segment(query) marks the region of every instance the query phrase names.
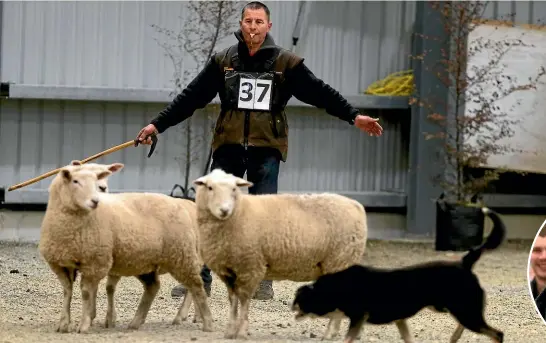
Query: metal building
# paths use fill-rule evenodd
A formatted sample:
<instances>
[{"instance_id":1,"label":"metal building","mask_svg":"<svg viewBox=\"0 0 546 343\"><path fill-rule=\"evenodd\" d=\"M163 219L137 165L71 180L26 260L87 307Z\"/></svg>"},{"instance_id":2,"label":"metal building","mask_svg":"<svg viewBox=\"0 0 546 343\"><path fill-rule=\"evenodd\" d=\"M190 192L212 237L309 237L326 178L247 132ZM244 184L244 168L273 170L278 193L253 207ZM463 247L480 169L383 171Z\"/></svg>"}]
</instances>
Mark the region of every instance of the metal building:
<instances>
[{"instance_id":1,"label":"metal building","mask_svg":"<svg viewBox=\"0 0 546 343\"><path fill-rule=\"evenodd\" d=\"M0 2L1 22L0 83L9 86L9 97L0 101L0 186L5 188L66 164L75 159L81 159L134 138L139 130L173 98L172 64L155 39L163 39L152 28L153 24L177 31L187 14L186 2L120 2ZM271 34L278 44L290 50L296 22L300 23L299 39L295 50L317 76L338 90L354 105L380 118L385 131L381 139L370 137L322 111L292 99L287 110L290 129L290 144L287 163L281 165L280 192L310 192L331 191L348 195L359 200L370 209L370 235L375 237L420 235L429 236L431 223L426 214L431 208L428 197L432 192L425 177L409 166L426 164L427 149L418 132L423 125L422 115L409 108L407 97L380 97L364 95L364 90L373 82L395 72L412 68L409 56L416 47L411 37L416 28L434 30L426 16L424 3L407 1L333 2L306 2L299 17L302 1L268 1L272 15L273 26ZM148 159L144 148L129 148L97 160L104 163L121 162L126 165L122 175L110 179L111 191L149 191L169 193L175 183L184 184L184 131L175 126L162 134L155 154ZM193 133L205 138L196 143L190 181L202 174L211 136L207 130L219 111L213 104L193 115L192 122ZM497 17L506 12L517 12L516 20L535 22L546 9L543 2L512 2L492 3L490 17ZM46 203L50 178L15 191L4 193L4 205ZM21 237L20 227L38 228L42 209L35 212L10 212L5 227L15 229L10 235ZM219 43L217 50L233 44L235 39L232 35Z\"/></svg>"}]
</instances>

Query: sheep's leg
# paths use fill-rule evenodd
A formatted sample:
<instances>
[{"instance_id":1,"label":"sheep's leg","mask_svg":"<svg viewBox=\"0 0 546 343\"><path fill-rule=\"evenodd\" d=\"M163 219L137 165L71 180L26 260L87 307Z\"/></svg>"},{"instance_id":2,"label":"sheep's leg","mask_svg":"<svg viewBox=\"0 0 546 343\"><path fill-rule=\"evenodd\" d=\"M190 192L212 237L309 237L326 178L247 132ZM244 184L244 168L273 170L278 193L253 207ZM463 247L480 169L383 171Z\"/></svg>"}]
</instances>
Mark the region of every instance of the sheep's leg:
<instances>
[{"instance_id":1,"label":"sheep's leg","mask_svg":"<svg viewBox=\"0 0 546 343\"><path fill-rule=\"evenodd\" d=\"M203 316L199 309L199 307L195 306L195 310L193 323L203 322Z\"/></svg>"},{"instance_id":2,"label":"sheep's leg","mask_svg":"<svg viewBox=\"0 0 546 343\"><path fill-rule=\"evenodd\" d=\"M251 297L255 294L259 286L260 282L265 274L265 270L264 269L263 274L259 273L256 275L239 277L237 281L240 284L245 286L241 286L236 285L234 290L241 304L241 309L239 317L237 324L236 338L243 339L248 339L249 313L249 309Z\"/></svg>"},{"instance_id":3,"label":"sheep's leg","mask_svg":"<svg viewBox=\"0 0 546 343\"><path fill-rule=\"evenodd\" d=\"M228 298L230 306L230 312L234 318L237 318L238 312L238 302L239 300L233 289L228 287Z\"/></svg>"},{"instance_id":4,"label":"sheep's leg","mask_svg":"<svg viewBox=\"0 0 546 343\"><path fill-rule=\"evenodd\" d=\"M173 320L172 324L177 325L181 324L181 322L186 320L187 319L189 314L189 310L193 300L193 295L191 291L187 290L186 294L177 314ZM197 311L198 307L196 305L196 313Z\"/></svg>"},{"instance_id":5,"label":"sheep's leg","mask_svg":"<svg viewBox=\"0 0 546 343\"><path fill-rule=\"evenodd\" d=\"M94 276L91 277L82 272L81 285L82 309L82 314L79 326L76 333L87 333L91 325L92 304L94 295L97 291L99 282L103 278Z\"/></svg>"},{"instance_id":6,"label":"sheep's leg","mask_svg":"<svg viewBox=\"0 0 546 343\"><path fill-rule=\"evenodd\" d=\"M97 292L95 292L91 297L91 326L93 321L96 317L96 306Z\"/></svg>"},{"instance_id":7,"label":"sheep's leg","mask_svg":"<svg viewBox=\"0 0 546 343\"><path fill-rule=\"evenodd\" d=\"M229 316L227 328L225 332L224 338L229 339L233 339L236 337L238 325L237 326L238 308L239 300L234 288L237 280L237 276L233 270L228 269L226 274L220 274L219 276L222 281L226 286L228 294L228 298L230 305Z\"/></svg>"},{"instance_id":8,"label":"sheep's leg","mask_svg":"<svg viewBox=\"0 0 546 343\"><path fill-rule=\"evenodd\" d=\"M96 317L96 307L97 291L93 293L91 297L91 326L93 321Z\"/></svg>"},{"instance_id":9,"label":"sheep's leg","mask_svg":"<svg viewBox=\"0 0 546 343\"><path fill-rule=\"evenodd\" d=\"M62 286L63 290L63 304L60 319L56 329L57 332L66 333L69 331L71 302L73 293L73 286L74 280L76 276L76 270L66 268L51 264L48 264L52 270L56 275Z\"/></svg>"},{"instance_id":10,"label":"sheep's leg","mask_svg":"<svg viewBox=\"0 0 546 343\"><path fill-rule=\"evenodd\" d=\"M89 303L90 309L89 308L90 314L90 326L91 326L93 321L96 316L96 301L98 288L98 284L97 287L97 288L91 291L90 295L90 299Z\"/></svg>"},{"instance_id":11,"label":"sheep's leg","mask_svg":"<svg viewBox=\"0 0 546 343\"><path fill-rule=\"evenodd\" d=\"M236 338L243 339L248 339L249 315L249 311L250 301L252 296L256 292L262 277L260 277L253 281L249 280L243 283L246 286L234 288L241 305L241 309L239 317L237 324Z\"/></svg>"},{"instance_id":12,"label":"sheep's leg","mask_svg":"<svg viewBox=\"0 0 546 343\"><path fill-rule=\"evenodd\" d=\"M91 305L91 323L96 317L96 301L97 293L95 292L96 293L92 296Z\"/></svg>"},{"instance_id":13,"label":"sheep's leg","mask_svg":"<svg viewBox=\"0 0 546 343\"><path fill-rule=\"evenodd\" d=\"M117 284L120 281L121 277L112 275L108 275L106 287L107 299L107 311L104 325L106 329L107 328L115 328L116 314L114 299L114 296Z\"/></svg>"},{"instance_id":14,"label":"sheep's leg","mask_svg":"<svg viewBox=\"0 0 546 343\"><path fill-rule=\"evenodd\" d=\"M241 304L241 311L238 323L238 328L236 338L247 339L248 335L249 318L249 314L250 296L244 295L239 297ZM255 292L251 293L252 294Z\"/></svg>"},{"instance_id":15,"label":"sheep's leg","mask_svg":"<svg viewBox=\"0 0 546 343\"><path fill-rule=\"evenodd\" d=\"M224 338L230 339L234 339L236 337L238 325L237 326L238 320L237 322L238 310L238 305L239 299L234 291L231 287L227 286L229 303L230 303L229 320L227 330Z\"/></svg>"},{"instance_id":16,"label":"sheep's leg","mask_svg":"<svg viewBox=\"0 0 546 343\"><path fill-rule=\"evenodd\" d=\"M184 278L177 278L177 281L181 282L186 286L188 291L186 297L191 293L196 307L195 311L196 315L200 315L203 320L203 325L202 330L206 332L212 332L213 328L212 323L213 323L212 316L207 300L207 296L204 288L204 284L199 273L193 273Z\"/></svg>"},{"instance_id":17,"label":"sheep's leg","mask_svg":"<svg viewBox=\"0 0 546 343\"><path fill-rule=\"evenodd\" d=\"M199 295L200 298L194 295L195 301L195 316L193 322L196 323L198 322L199 317L203 323L203 331L213 332L212 325L212 315L210 311L206 297L206 293L203 291L201 295Z\"/></svg>"},{"instance_id":18,"label":"sheep's leg","mask_svg":"<svg viewBox=\"0 0 546 343\"><path fill-rule=\"evenodd\" d=\"M144 323L152 303L156 296L160 288L160 283L158 275L155 271L150 273L137 276L137 277L144 287L144 293L143 293L138 307L134 317L133 318L128 327L130 329L137 329Z\"/></svg>"}]
</instances>

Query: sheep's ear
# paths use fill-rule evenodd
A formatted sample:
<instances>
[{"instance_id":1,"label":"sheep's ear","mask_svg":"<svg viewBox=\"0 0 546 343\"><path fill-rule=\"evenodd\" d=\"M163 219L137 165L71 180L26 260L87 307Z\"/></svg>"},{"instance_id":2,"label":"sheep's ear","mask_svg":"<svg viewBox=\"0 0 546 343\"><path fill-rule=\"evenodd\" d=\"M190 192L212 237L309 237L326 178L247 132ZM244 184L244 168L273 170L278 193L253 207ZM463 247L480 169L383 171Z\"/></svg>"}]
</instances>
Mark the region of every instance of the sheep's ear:
<instances>
[{"instance_id":1,"label":"sheep's ear","mask_svg":"<svg viewBox=\"0 0 546 343\"><path fill-rule=\"evenodd\" d=\"M122 163L113 163L108 166L108 170L113 173L114 173L124 168L124 164Z\"/></svg>"},{"instance_id":2,"label":"sheep's ear","mask_svg":"<svg viewBox=\"0 0 546 343\"><path fill-rule=\"evenodd\" d=\"M253 183L241 178L236 178L236 185L239 187L252 187L253 185Z\"/></svg>"},{"instance_id":3,"label":"sheep's ear","mask_svg":"<svg viewBox=\"0 0 546 343\"><path fill-rule=\"evenodd\" d=\"M77 160L72 160L70 164L70 165L75 166L80 166L82 165L81 161Z\"/></svg>"},{"instance_id":4,"label":"sheep's ear","mask_svg":"<svg viewBox=\"0 0 546 343\"><path fill-rule=\"evenodd\" d=\"M62 169L61 172L61 174L64 180L66 181L70 181L72 179L71 172L67 169Z\"/></svg>"},{"instance_id":5,"label":"sheep's ear","mask_svg":"<svg viewBox=\"0 0 546 343\"><path fill-rule=\"evenodd\" d=\"M207 185L206 184L206 176L203 176L193 181L194 185L199 186Z\"/></svg>"},{"instance_id":6,"label":"sheep's ear","mask_svg":"<svg viewBox=\"0 0 546 343\"><path fill-rule=\"evenodd\" d=\"M104 171L102 171L97 174L97 179L100 180L105 178L112 174L112 172L108 170Z\"/></svg>"}]
</instances>

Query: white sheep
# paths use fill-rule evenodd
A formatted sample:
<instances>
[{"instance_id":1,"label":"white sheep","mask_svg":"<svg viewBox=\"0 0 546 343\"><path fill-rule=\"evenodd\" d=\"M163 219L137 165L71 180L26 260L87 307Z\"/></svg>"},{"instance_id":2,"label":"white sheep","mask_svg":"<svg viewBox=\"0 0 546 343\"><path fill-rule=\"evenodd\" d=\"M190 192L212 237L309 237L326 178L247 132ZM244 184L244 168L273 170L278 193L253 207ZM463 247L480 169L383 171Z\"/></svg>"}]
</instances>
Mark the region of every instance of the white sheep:
<instances>
[{"instance_id":1,"label":"white sheep","mask_svg":"<svg viewBox=\"0 0 546 343\"><path fill-rule=\"evenodd\" d=\"M49 188L49 200L43 221L39 247L40 252L61 283L64 291L63 307L57 331L68 332L73 283L78 270L81 275L82 305L82 316L77 332L87 332L91 326L98 283L106 276L114 282L107 285L107 292L113 296L115 285L121 276L137 276L145 288L137 310L128 328L136 329L144 322L150 307L159 289L159 275L169 273L179 282L188 286L189 291L181 305L173 324L186 320L191 302L195 297L196 311L203 317L203 331L212 331L212 318L200 273L203 263L199 253L198 234L196 229L195 205L192 201L151 193L126 193L112 194L99 192L97 183L110 175L113 171L66 165L54 178ZM115 314L109 310L106 323L113 323ZM115 170L123 169L123 164L115 164Z\"/></svg>"},{"instance_id":2,"label":"white sheep","mask_svg":"<svg viewBox=\"0 0 546 343\"><path fill-rule=\"evenodd\" d=\"M115 303L114 298L116 287L121 278L120 276L109 274L106 281L107 307L106 319L104 324L106 328L111 328L115 327ZM90 163L82 164L80 160L72 160L70 166L80 166L85 169L96 172L101 171L108 170L114 173L122 169L123 165L119 163L108 164ZM192 298L191 294L186 303L183 302L181 306L184 309L179 312L173 321L173 324L180 324L182 320L182 317L187 318L187 313L192 302ZM104 193L109 193L108 179L110 175L109 175L97 181L98 191ZM95 296L92 300L91 320L93 321L96 316L96 292ZM198 317L196 316L200 313L196 312L194 322L197 322ZM137 275L137 279L141 280Z\"/></svg>"},{"instance_id":3,"label":"white sheep","mask_svg":"<svg viewBox=\"0 0 546 343\"><path fill-rule=\"evenodd\" d=\"M115 303L114 298L116 287L120 280L120 276L109 274L106 281L107 307L106 319L104 324L106 328L111 328L115 327ZM101 171L108 170L114 173L120 170L123 165L119 163L114 163L109 165L96 163L88 163L82 164L80 160L72 160L70 166L80 166L85 169L96 172ZM191 294L186 303L182 303L181 307L185 309L180 311L173 321L173 324L180 324L182 320L182 317L187 318L187 313L192 302L192 297ZM102 179L97 180L97 184L99 192L108 193L109 189L108 180L109 176L107 176ZM91 320L93 321L96 316L96 293L94 298L92 301ZM194 323L198 321L198 317L199 313L196 310L196 315L194 319ZM136 278L140 280L138 276Z\"/></svg>"},{"instance_id":4,"label":"white sheep","mask_svg":"<svg viewBox=\"0 0 546 343\"><path fill-rule=\"evenodd\" d=\"M337 194L281 194L255 195L242 193L239 187L252 187L251 182L216 169L210 173L195 180L196 191L197 216L200 235L201 252L205 263L215 272L227 287L231 309L226 338L245 338L248 334L248 316L250 299L263 279L302 282L315 280L321 275L344 269L351 265L361 263L365 250L367 238L367 219L365 209L359 202ZM339 332L341 318L330 319L324 338L328 340ZM237 312L238 300L241 304L240 318L237 322Z\"/></svg>"},{"instance_id":5,"label":"white sheep","mask_svg":"<svg viewBox=\"0 0 546 343\"><path fill-rule=\"evenodd\" d=\"M114 297L116 286L120 279L120 277L113 275L108 275L106 284L107 302L107 312L104 326L107 328L111 328L115 327L115 310ZM100 171L108 170L114 173L122 169L123 165L119 163L114 163L109 165L96 163L88 163L82 164L81 161L76 160L72 160L70 164L72 166L81 166L88 170L97 172ZM108 175L96 182L99 192L105 193L109 193L108 177L111 175ZM91 321L95 320L96 314L96 292L91 304L92 308L91 311ZM73 282L76 281L77 271L74 271Z\"/></svg>"},{"instance_id":6,"label":"white sheep","mask_svg":"<svg viewBox=\"0 0 546 343\"><path fill-rule=\"evenodd\" d=\"M106 328L111 328L115 327L115 305L114 298L116 287L120 280L120 276L109 274L106 281L107 307L106 319L104 324ZM101 171L108 170L114 173L120 170L120 163L114 163L109 165L96 163L88 163L82 164L81 161L74 160L69 164L72 166L80 166L85 169L96 172ZM98 191L104 193L109 193L108 176L107 176L97 181ZM91 303L92 308L91 313L91 320L93 321L96 316L96 293L95 296ZM180 319L176 319L172 322L177 324L180 323ZM76 276L75 274L74 279L75 281Z\"/></svg>"}]
</instances>

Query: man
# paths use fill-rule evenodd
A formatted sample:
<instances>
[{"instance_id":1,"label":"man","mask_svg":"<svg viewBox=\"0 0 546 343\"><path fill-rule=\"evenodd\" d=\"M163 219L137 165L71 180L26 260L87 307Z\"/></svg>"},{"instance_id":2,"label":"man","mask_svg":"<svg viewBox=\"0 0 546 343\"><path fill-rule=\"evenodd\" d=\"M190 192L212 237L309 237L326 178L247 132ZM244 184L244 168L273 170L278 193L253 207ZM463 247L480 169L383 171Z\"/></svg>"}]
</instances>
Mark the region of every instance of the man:
<instances>
[{"instance_id":1,"label":"man","mask_svg":"<svg viewBox=\"0 0 546 343\"><path fill-rule=\"evenodd\" d=\"M546 292L544 291L546 288L546 228L541 228L541 229L532 248L530 260L530 266L532 270L533 279L530 283L531 292L539 312L542 317L546 319Z\"/></svg>"},{"instance_id":2,"label":"man","mask_svg":"<svg viewBox=\"0 0 546 343\"><path fill-rule=\"evenodd\" d=\"M211 169L220 168L241 178L247 172L247 179L255 185L248 190L252 194L277 193L280 160L286 161L288 146L288 128L284 107L291 96L322 109L372 135L380 136L383 130L376 119L360 114L335 90L316 77L303 63L303 59L276 45L269 33L272 26L269 9L262 2L252 1L243 8L239 30L235 33L238 43L214 55L197 77L148 125L139 132L137 139L142 142L149 134L164 132L168 127L176 125L192 115L196 109L205 107L219 93L221 101L221 111L217 120L212 144L213 154ZM272 281L263 280L253 299L267 300L273 297ZM202 274L206 289L210 293L211 274L205 265ZM172 296L184 295L184 287L180 285L172 289ZM143 144L151 144L149 137Z\"/></svg>"}]
</instances>

